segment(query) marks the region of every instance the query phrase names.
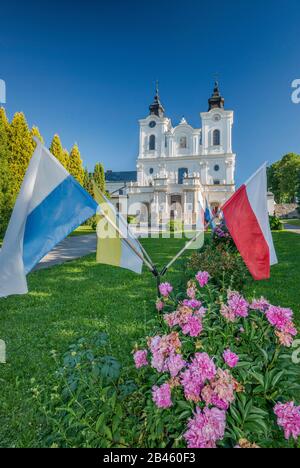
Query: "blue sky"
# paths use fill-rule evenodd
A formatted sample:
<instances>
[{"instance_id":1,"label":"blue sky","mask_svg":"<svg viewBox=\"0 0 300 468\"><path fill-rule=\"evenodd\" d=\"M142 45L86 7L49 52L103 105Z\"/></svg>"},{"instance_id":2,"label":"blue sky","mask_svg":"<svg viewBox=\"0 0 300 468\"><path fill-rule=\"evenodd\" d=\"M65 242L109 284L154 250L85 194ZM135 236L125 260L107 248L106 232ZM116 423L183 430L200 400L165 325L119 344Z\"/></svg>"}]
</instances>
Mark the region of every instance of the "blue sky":
<instances>
[{"instance_id":1,"label":"blue sky","mask_svg":"<svg viewBox=\"0 0 300 468\"><path fill-rule=\"evenodd\" d=\"M272 163L287 152L300 152L300 106L291 102L291 82L300 76L299 50L300 46L299 24L300 8L299 0L216 0L212 2L199 0L147 0L74 1L62 0L27 1L5 0L0 6L0 78L7 82L7 111L10 117L17 111L24 111L30 124L37 124L48 145L55 131L59 133L64 145L69 148L75 141L79 144L85 164L92 168L95 162L102 161L106 169L121 170L134 169L138 148L138 119L146 116L153 97L155 80L160 81L160 95L168 116L176 124L183 115L193 126L199 126L199 112L207 110L207 100L212 91L214 74L218 73L226 108L235 110L233 146L237 156L237 181L241 184L265 159Z\"/></svg>"}]
</instances>

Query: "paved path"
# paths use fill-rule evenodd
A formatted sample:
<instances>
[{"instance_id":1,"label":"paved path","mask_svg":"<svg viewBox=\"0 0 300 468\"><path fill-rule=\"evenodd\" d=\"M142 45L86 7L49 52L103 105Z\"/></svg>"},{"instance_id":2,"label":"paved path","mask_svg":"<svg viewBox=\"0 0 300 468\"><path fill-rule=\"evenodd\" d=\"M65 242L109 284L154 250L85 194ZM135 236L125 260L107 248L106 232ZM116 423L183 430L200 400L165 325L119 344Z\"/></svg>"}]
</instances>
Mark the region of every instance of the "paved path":
<instances>
[{"instance_id":1,"label":"paved path","mask_svg":"<svg viewBox=\"0 0 300 468\"><path fill-rule=\"evenodd\" d=\"M294 232L298 234L300 234L300 226L297 226L289 224L284 224L284 228L289 231Z\"/></svg>"},{"instance_id":2,"label":"paved path","mask_svg":"<svg viewBox=\"0 0 300 468\"><path fill-rule=\"evenodd\" d=\"M88 235L83 235L71 237L65 239L52 250L49 254L44 257L41 261L34 269L37 270L50 267L64 263L68 261L74 260L90 254L96 252L96 234L86 234Z\"/></svg>"}]
</instances>

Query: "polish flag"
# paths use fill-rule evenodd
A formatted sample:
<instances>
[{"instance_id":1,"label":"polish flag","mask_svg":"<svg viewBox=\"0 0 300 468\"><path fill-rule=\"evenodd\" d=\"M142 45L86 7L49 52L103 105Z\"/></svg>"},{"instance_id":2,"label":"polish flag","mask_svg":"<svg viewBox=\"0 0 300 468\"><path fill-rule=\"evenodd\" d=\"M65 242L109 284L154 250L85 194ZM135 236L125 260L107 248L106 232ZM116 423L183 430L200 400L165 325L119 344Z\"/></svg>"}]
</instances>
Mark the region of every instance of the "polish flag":
<instances>
[{"instance_id":1,"label":"polish flag","mask_svg":"<svg viewBox=\"0 0 300 468\"><path fill-rule=\"evenodd\" d=\"M251 274L255 280L270 279L270 266L278 263L271 233L267 205L267 187L266 164L264 164L245 184L241 186L225 204L222 208L227 227L241 255Z\"/></svg>"}]
</instances>

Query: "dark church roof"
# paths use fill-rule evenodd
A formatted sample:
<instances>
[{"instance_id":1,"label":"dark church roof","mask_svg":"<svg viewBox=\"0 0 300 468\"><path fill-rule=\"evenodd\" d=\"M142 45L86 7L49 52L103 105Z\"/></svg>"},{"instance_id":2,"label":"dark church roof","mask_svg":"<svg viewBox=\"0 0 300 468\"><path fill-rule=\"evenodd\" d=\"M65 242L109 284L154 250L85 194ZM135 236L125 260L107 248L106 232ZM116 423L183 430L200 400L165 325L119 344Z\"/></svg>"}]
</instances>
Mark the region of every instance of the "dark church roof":
<instances>
[{"instance_id":1,"label":"dark church roof","mask_svg":"<svg viewBox=\"0 0 300 468\"><path fill-rule=\"evenodd\" d=\"M209 106L209 112L211 109L218 108L224 108L224 104L225 100L224 99L221 95L220 93L219 86L218 82L216 80L212 97L208 100Z\"/></svg>"},{"instance_id":2,"label":"dark church roof","mask_svg":"<svg viewBox=\"0 0 300 468\"><path fill-rule=\"evenodd\" d=\"M137 171L124 171L120 172L106 171L105 176L106 181L109 182L136 182L137 180Z\"/></svg>"}]
</instances>

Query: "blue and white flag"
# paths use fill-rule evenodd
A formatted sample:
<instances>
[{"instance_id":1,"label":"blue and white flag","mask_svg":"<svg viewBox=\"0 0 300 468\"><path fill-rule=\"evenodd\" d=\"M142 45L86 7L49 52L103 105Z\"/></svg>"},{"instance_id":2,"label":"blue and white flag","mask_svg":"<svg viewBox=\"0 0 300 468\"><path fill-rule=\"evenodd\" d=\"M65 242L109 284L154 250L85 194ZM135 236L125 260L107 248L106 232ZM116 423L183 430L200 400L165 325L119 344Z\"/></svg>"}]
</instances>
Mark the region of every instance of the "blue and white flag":
<instances>
[{"instance_id":1,"label":"blue and white flag","mask_svg":"<svg viewBox=\"0 0 300 468\"><path fill-rule=\"evenodd\" d=\"M37 146L29 165L18 197L11 218L0 253L0 298L15 294L24 294L28 292L26 276L43 257L52 250L54 246L61 241L80 225L97 212L97 203L68 172L52 154L38 141Z\"/></svg>"},{"instance_id":2,"label":"blue and white flag","mask_svg":"<svg viewBox=\"0 0 300 468\"><path fill-rule=\"evenodd\" d=\"M216 225L213 219L214 217L212 213L210 205L209 206L208 202L206 198L205 205L205 221L210 225L211 229L215 229Z\"/></svg>"}]
</instances>

